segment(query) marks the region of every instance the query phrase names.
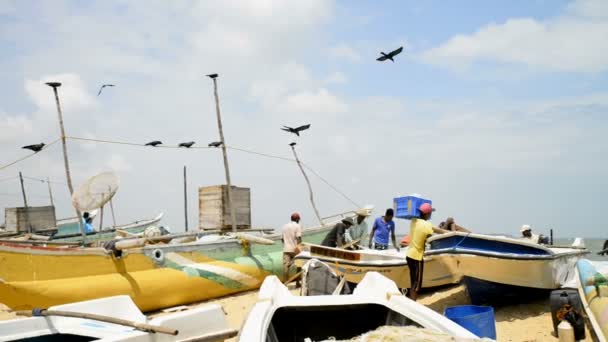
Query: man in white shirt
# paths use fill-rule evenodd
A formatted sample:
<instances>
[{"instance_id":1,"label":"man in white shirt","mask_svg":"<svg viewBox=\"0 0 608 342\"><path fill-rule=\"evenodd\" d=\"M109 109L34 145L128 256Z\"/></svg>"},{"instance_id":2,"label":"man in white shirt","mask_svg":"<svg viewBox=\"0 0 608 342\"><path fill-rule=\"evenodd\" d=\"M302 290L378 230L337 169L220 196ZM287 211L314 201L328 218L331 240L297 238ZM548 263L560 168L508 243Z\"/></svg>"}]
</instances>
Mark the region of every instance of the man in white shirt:
<instances>
[{"instance_id":1,"label":"man in white shirt","mask_svg":"<svg viewBox=\"0 0 608 342\"><path fill-rule=\"evenodd\" d=\"M528 225L523 225L519 231L523 234L522 235L521 239L526 240L528 240L535 243L539 243L540 241L540 236L536 234L533 234L532 231L531 227Z\"/></svg>"},{"instance_id":2,"label":"man in white shirt","mask_svg":"<svg viewBox=\"0 0 608 342\"><path fill-rule=\"evenodd\" d=\"M371 209L363 208L356 211L356 216L355 220L354 225L347 230L345 234L345 239L347 243L357 240L363 241L368 233L368 226L366 218L371 215L370 210Z\"/></svg>"},{"instance_id":3,"label":"man in white shirt","mask_svg":"<svg viewBox=\"0 0 608 342\"><path fill-rule=\"evenodd\" d=\"M283 270L284 280L289 279L289 268L292 266L294 257L300 252L299 246L302 241L302 229L299 223L300 219L300 215L297 213L293 213L291 216L291 222L283 226L282 231L282 241L284 245L283 250Z\"/></svg>"}]
</instances>

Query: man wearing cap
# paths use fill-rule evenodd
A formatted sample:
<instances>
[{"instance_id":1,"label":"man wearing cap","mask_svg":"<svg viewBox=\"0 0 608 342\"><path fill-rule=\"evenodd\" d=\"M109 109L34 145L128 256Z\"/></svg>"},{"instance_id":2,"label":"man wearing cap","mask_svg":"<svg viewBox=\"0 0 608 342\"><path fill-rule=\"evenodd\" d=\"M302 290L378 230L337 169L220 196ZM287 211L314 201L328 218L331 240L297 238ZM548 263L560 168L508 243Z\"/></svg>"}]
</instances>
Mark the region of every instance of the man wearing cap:
<instances>
[{"instance_id":1,"label":"man wearing cap","mask_svg":"<svg viewBox=\"0 0 608 342\"><path fill-rule=\"evenodd\" d=\"M283 226L282 231L282 241L284 245L283 250L283 274L286 281L289 277L289 269L293 263L294 257L300 252L299 245L302 241L302 229L299 223L300 221L300 217L299 213L293 213L291 216L291 222Z\"/></svg>"},{"instance_id":2,"label":"man wearing cap","mask_svg":"<svg viewBox=\"0 0 608 342\"><path fill-rule=\"evenodd\" d=\"M372 240L374 244L374 249L379 250L384 250L388 249L389 232L390 233L393 245L398 252L400 250L396 243L395 232L395 225L392 219L393 219L394 212L392 208L386 209L385 216L379 217L375 220L373 225L372 230L369 241L369 248L372 248Z\"/></svg>"},{"instance_id":3,"label":"man wearing cap","mask_svg":"<svg viewBox=\"0 0 608 342\"><path fill-rule=\"evenodd\" d=\"M346 231L345 236L346 242L349 243L358 240L362 241L368 232L368 226L366 220L367 217L371 215L369 209L363 208L356 211L356 216L355 221L353 226Z\"/></svg>"},{"instance_id":4,"label":"man wearing cap","mask_svg":"<svg viewBox=\"0 0 608 342\"><path fill-rule=\"evenodd\" d=\"M408 292L408 297L413 300L416 300L422 285L424 265L424 254L426 241L429 236L434 233L445 233L448 231L434 227L430 221L433 209L430 203L423 203L418 209L421 218L412 218L410 225L410 241L408 250L406 256L406 260L409 268L410 278L410 288Z\"/></svg>"},{"instance_id":5,"label":"man wearing cap","mask_svg":"<svg viewBox=\"0 0 608 342\"><path fill-rule=\"evenodd\" d=\"M520 231L522 235L521 239L529 241L536 243L540 243L541 241L541 235L533 234L530 225L525 224L521 227Z\"/></svg>"},{"instance_id":6,"label":"man wearing cap","mask_svg":"<svg viewBox=\"0 0 608 342\"><path fill-rule=\"evenodd\" d=\"M332 247L341 247L346 244L345 237L346 231L353 226L354 222L352 218L349 217L344 219L333 227L331 231L327 234L322 243L323 246Z\"/></svg>"}]
</instances>

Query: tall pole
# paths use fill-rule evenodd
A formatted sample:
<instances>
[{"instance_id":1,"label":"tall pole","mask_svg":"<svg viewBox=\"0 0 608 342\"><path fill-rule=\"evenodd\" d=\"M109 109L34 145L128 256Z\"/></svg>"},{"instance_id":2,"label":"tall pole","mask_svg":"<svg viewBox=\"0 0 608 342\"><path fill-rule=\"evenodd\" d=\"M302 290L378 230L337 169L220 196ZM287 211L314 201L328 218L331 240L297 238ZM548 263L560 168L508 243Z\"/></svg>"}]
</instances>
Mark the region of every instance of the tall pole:
<instances>
[{"instance_id":1,"label":"tall pole","mask_svg":"<svg viewBox=\"0 0 608 342\"><path fill-rule=\"evenodd\" d=\"M187 199L187 179L186 166L184 166L183 171L184 194L184 203L185 223L185 231L188 232L188 218Z\"/></svg>"},{"instance_id":2,"label":"tall pole","mask_svg":"<svg viewBox=\"0 0 608 342\"><path fill-rule=\"evenodd\" d=\"M233 233L237 231L236 216L236 212L233 203L231 184L228 162L225 139L224 138L221 117L220 113L219 100L217 88L217 74L206 75L211 78L212 78L214 86L214 94L215 98L216 108L218 127L220 137L223 156L223 160L225 169L225 173L227 185L227 193L228 201L230 206L230 210L232 229Z\"/></svg>"},{"instance_id":3,"label":"tall pole","mask_svg":"<svg viewBox=\"0 0 608 342\"><path fill-rule=\"evenodd\" d=\"M298 165L304 177L308 187L310 200L312 206L316 216L321 225L323 226L324 224L318 211L315 204L314 199L312 188L309 180L295 150L295 143L291 143L293 144L290 144L293 154Z\"/></svg>"},{"instance_id":4,"label":"tall pole","mask_svg":"<svg viewBox=\"0 0 608 342\"><path fill-rule=\"evenodd\" d=\"M52 206L54 207L54 202L52 192L50 181L50 180L47 176L47 183L48 189L51 205Z\"/></svg>"},{"instance_id":5,"label":"tall pole","mask_svg":"<svg viewBox=\"0 0 608 342\"><path fill-rule=\"evenodd\" d=\"M66 173L67 183L70 194L72 196L74 191L70 172L69 163L67 152L66 137L63 121L62 113L57 88L61 86L61 83L57 82L48 82L45 84L53 88L58 115L61 134L62 147L63 147L64 164ZM75 207L77 218L81 232L82 236L82 243L84 246L86 238L86 234L84 226L82 222L82 216L79 209Z\"/></svg>"},{"instance_id":6,"label":"tall pole","mask_svg":"<svg viewBox=\"0 0 608 342\"><path fill-rule=\"evenodd\" d=\"M23 173L19 172L19 175L22 193L23 197L25 212L26 228L27 226L28 233L32 233L32 227L29 220L29 213L26 195L24 187L24 183L22 174Z\"/></svg>"}]
</instances>

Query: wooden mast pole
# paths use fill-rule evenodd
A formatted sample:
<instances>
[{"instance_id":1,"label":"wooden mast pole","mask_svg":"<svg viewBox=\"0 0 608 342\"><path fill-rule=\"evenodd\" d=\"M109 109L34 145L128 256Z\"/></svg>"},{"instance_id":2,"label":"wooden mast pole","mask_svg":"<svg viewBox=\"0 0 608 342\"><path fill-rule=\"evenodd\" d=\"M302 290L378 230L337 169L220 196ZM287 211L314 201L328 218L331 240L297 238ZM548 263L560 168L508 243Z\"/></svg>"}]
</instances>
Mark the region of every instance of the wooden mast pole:
<instances>
[{"instance_id":1,"label":"wooden mast pole","mask_svg":"<svg viewBox=\"0 0 608 342\"><path fill-rule=\"evenodd\" d=\"M189 229L188 224L188 219L187 190L187 173L186 166L184 166L183 171L184 194L184 205L185 225L185 230L187 233Z\"/></svg>"},{"instance_id":2,"label":"wooden mast pole","mask_svg":"<svg viewBox=\"0 0 608 342\"><path fill-rule=\"evenodd\" d=\"M295 150L295 143L291 143L293 144L290 144L293 154L298 165L304 177L308 187L310 200L312 206L316 216L321 225L323 226L324 224L322 219L315 204L314 199L312 188L309 179L306 174L304 169L302 166L297 154Z\"/></svg>"},{"instance_id":3,"label":"wooden mast pole","mask_svg":"<svg viewBox=\"0 0 608 342\"><path fill-rule=\"evenodd\" d=\"M61 86L61 82L48 82L45 84L53 88L58 115L61 134L61 138L63 150L64 163L66 174L67 183L70 194L72 196L74 191L73 188L71 176L67 151L66 138L65 130L63 120L57 88ZM84 245L86 241L86 234L82 220L82 216L79 209L75 207L76 212L78 221L82 236L82 244Z\"/></svg>"},{"instance_id":4,"label":"wooden mast pole","mask_svg":"<svg viewBox=\"0 0 608 342\"><path fill-rule=\"evenodd\" d=\"M232 229L233 233L237 231L236 216L236 212L233 203L231 184L225 139L224 140L223 130L220 112L219 101L217 86L217 80L218 74L206 75L213 80L214 88L214 93L216 108L217 119L222 151L223 155L223 159L225 171L225 175L227 184L227 193L228 201L230 206L230 210Z\"/></svg>"},{"instance_id":5,"label":"wooden mast pole","mask_svg":"<svg viewBox=\"0 0 608 342\"><path fill-rule=\"evenodd\" d=\"M24 183L23 178L21 171L20 170L19 175L20 181L23 199L24 203L25 213L26 225L28 233L32 233L33 231L29 218L29 213L26 195L24 187Z\"/></svg>"}]
</instances>

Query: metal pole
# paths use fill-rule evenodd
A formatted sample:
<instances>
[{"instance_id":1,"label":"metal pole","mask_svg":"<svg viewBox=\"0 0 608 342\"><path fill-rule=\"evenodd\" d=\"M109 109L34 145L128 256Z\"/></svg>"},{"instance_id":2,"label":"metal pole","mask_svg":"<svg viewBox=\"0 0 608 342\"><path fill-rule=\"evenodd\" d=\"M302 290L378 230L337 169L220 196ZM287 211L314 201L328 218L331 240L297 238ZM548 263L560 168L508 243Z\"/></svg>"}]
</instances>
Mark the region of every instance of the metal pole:
<instances>
[{"instance_id":1,"label":"metal pole","mask_svg":"<svg viewBox=\"0 0 608 342\"><path fill-rule=\"evenodd\" d=\"M188 232L188 217L187 198L187 179L186 166L184 166L183 171L184 192L184 203L185 223L185 231Z\"/></svg>"},{"instance_id":2,"label":"metal pole","mask_svg":"<svg viewBox=\"0 0 608 342\"><path fill-rule=\"evenodd\" d=\"M113 229L116 225L116 222L114 210L113 205L113 197L111 197L109 202L110 204L111 213L113 221ZM112 187L108 186L109 193L111 193L111 188Z\"/></svg>"},{"instance_id":3,"label":"metal pole","mask_svg":"<svg viewBox=\"0 0 608 342\"><path fill-rule=\"evenodd\" d=\"M61 86L61 83L57 82L48 82L45 84L53 88L56 104L58 115L61 134L62 145L63 149L64 163L66 174L68 188L72 197L74 191L70 172L69 163L67 152L66 138L59 98L57 88ZM79 209L75 207L75 210L77 215L78 221L82 236L82 244L84 245L86 241L86 234L82 220L82 216Z\"/></svg>"},{"instance_id":4,"label":"metal pole","mask_svg":"<svg viewBox=\"0 0 608 342\"><path fill-rule=\"evenodd\" d=\"M32 233L32 227L29 220L29 213L26 195L24 187L23 177L21 172L19 172L19 175L22 193L23 197L25 212L25 220L26 220L25 224L29 233Z\"/></svg>"},{"instance_id":5,"label":"metal pole","mask_svg":"<svg viewBox=\"0 0 608 342\"><path fill-rule=\"evenodd\" d=\"M314 200L312 188L309 180L303 168L295 150L295 149L294 145L290 145L295 158L298 165L304 177L308 187L310 197L310 201L316 216L318 220L322 226L324 225L323 221L316 207Z\"/></svg>"},{"instance_id":6,"label":"metal pole","mask_svg":"<svg viewBox=\"0 0 608 342\"><path fill-rule=\"evenodd\" d=\"M49 194L51 205L52 206L54 207L54 202L52 192L50 181L50 180L47 176L47 182Z\"/></svg>"},{"instance_id":7,"label":"metal pole","mask_svg":"<svg viewBox=\"0 0 608 342\"><path fill-rule=\"evenodd\" d=\"M553 229L550 229L550 245L553 245L554 240L553 239Z\"/></svg>"},{"instance_id":8,"label":"metal pole","mask_svg":"<svg viewBox=\"0 0 608 342\"><path fill-rule=\"evenodd\" d=\"M233 202L231 184L228 162L225 139L224 138L221 117L220 113L219 100L217 88L217 74L207 75L213 79L215 100L218 125L219 133L220 137L223 156L223 160L225 169L225 173L227 185L227 194L228 200L230 207L231 220L232 226L232 231L237 232L236 215L235 208Z\"/></svg>"}]
</instances>

